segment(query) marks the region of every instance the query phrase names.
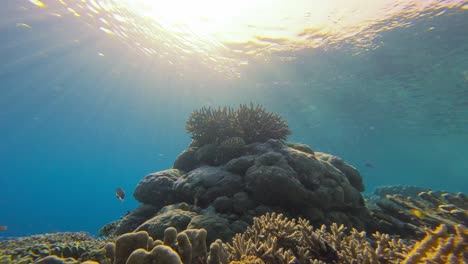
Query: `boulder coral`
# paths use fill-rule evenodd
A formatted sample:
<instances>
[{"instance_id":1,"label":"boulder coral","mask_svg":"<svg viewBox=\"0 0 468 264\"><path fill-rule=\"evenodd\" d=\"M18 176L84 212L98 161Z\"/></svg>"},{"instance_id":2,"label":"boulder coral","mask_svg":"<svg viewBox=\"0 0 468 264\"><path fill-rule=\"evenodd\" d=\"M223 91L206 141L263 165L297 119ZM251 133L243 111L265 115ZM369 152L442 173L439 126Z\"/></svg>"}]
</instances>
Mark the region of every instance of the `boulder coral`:
<instances>
[{"instance_id":1,"label":"boulder coral","mask_svg":"<svg viewBox=\"0 0 468 264\"><path fill-rule=\"evenodd\" d=\"M210 229L208 218L218 219L220 223L226 222L225 226L233 232L220 237L228 240L237 232L242 232L254 217L270 211L282 212L294 217L303 217L316 224L329 224L336 222L363 229L369 228L370 213L365 206L363 197L360 193L364 188L360 174L356 169L341 159L332 155L314 151L304 144L287 144L279 140L270 139L265 142L248 144L242 147L242 154L218 165L206 154L197 155L198 150L204 147L191 147L191 152L184 151L176 160L174 168L149 174L138 183L134 193L135 198L148 208L152 208L153 215L148 214L144 222L141 209L126 216L117 229L120 233L141 230L152 232L149 224L160 226L157 236L168 226L174 226L180 230L188 226ZM176 212L187 216L182 225L173 212L154 211L165 206L170 206L185 202L190 208ZM203 218L206 225L194 224ZM216 238L210 235L210 243Z\"/></svg>"}]
</instances>

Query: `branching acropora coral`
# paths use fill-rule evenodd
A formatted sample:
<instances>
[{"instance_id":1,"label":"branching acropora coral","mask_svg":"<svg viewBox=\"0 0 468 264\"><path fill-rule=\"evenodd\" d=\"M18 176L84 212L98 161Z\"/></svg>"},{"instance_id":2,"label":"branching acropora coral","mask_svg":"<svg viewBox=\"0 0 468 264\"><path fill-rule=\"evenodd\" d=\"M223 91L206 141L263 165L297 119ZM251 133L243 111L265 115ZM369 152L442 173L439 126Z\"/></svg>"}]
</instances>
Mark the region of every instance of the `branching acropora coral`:
<instances>
[{"instance_id":1,"label":"branching acropora coral","mask_svg":"<svg viewBox=\"0 0 468 264\"><path fill-rule=\"evenodd\" d=\"M238 137L243 139L247 144L255 142L263 142L269 139L274 139L285 140L291 133L286 122L279 115L266 111L263 106L251 104L249 105L242 105L236 110L232 108L228 107L213 109L209 107L204 107L193 112L186 123L186 131L192 134L192 138L199 146L211 143L219 144L224 141L230 138L234 138Z\"/></svg>"},{"instance_id":2,"label":"branching acropora coral","mask_svg":"<svg viewBox=\"0 0 468 264\"><path fill-rule=\"evenodd\" d=\"M253 105L252 102L249 106L244 104L240 105L239 109L235 113L235 127L239 129L242 134L240 136L244 139L246 143L263 142L269 139L274 139L285 140L291 133L285 121L278 115L267 111L261 105Z\"/></svg>"},{"instance_id":3,"label":"branching acropora coral","mask_svg":"<svg viewBox=\"0 0 468 264\"><path fill-rule=\"evenodd\" d=\"M336 263L353 264L367 263L372 264L412 264L419 263L434 264L460 264L468 263L468 229L462 225L456 225L451 228L447 225L441 225L433 231L426 231L426 237L416 244L378 232L368 237L365 232L352 229L348 232L347 228L342 225L333 224L328 228L324 225L319 229L314 229L305 219L291 220L280 214L271 213L254 219L253 225L249 227L245 233L236 235L230 244L224 244L220 239L212 243L208 252L206 244L206 229L188 229L179 233L173 228L166 229L163 240L154 240L145 232L127 233L117 238L116 243L108 243L96 252L102 256L98 259L92 259L92 254L85 253L78 257L66 259L60 256L42 256L34 257L29 254L38 248L27 246L22 249L27 254L19 259L10 248L0 249L0 264L21 263L30 263L34 261L38 263L51 263L50 261L69 263L78 263L82 261L94 260L104 264L116 263L193 264L315 264L332 264ZM9 244L2 241L1 246ZM83 262L91 264L96 262Z\"/></svg>"},{"instance_id":4,"label":"branching acropora coral","mask_svg":"<svg viewBox=\"0 0 468 264\"><path fill-rule=\"evenodd\" d=\"M468 199L464 194L440 193L429 191L427 192L420 192L417 197L406 197L398 194L386 195L386 198L376 202L380 209L373 209L373 215L378 222L380 227L384 227L385 232L403 234L407 237L414 237L419 239L425 235L424 228L435 228L441 224L446 224L450 231L454 231L454 226L458 224L462 224L466 226L468 223Z\"/></svg>"},{"instance_id":5,"label":"branching acropora coral","mask_svg":"<svg viewBox=\"0 0 468 264\"><path fill-rule=\"evenodd\" d=\"M427 231L425 238L414 246L414 242L405 241L395 237L377 232L373 234L371 241L364 231L360 232L354 228L347 232L347 228L342 225L332 224L329 229L324 225L319 229L314 229L305 219L290 220L280 214L268 214L259 218L254 218L254 223L245 233L236 235L232 243L228 245L231 260L240 263L247 258L257 258L266 263L280 264L297 263L305 264L326 263L345 263L406 264L425 263L429 264L436 263L457 264L468 263L468 229L462 225L455 225L452 234L448 225L441 225L433 231Z\"/></svg>"},{"instance_id":6,"label":"branching acropora coral","mask_svg":"<svg viewBox=\"0 0 468 264\"><path fill-rule=\"evenodd\" d=\"M433 231L427 231L426 237L414 246L414 247L402 263L403 264L429 263L464 264L468 262L468 229L462 225L455 225L455 234L449 234L448 231L447 225L441 225Z\"/></svg>"},{"instance_id":7,"label":"branching acropora coral","mask_svg":"<svg viewBox=\"0 0 468 264\"><path fill-rule=\"evenodd\" d=\"M306 220L299 220L299 224L294 220L289 220L281 214L276 214L272 213L254 219L254 223L242 234L237 234L233 239L232 244L228 244L231 261L239 261L248 256L256 256L266 263L278 264L283 263L288 263L296 259L301 263L309 263L305 261L314 259L330 263L338 261L338 256L336 250L332 248L328 242L315 233Z\"/></svg>"}]
</instances>

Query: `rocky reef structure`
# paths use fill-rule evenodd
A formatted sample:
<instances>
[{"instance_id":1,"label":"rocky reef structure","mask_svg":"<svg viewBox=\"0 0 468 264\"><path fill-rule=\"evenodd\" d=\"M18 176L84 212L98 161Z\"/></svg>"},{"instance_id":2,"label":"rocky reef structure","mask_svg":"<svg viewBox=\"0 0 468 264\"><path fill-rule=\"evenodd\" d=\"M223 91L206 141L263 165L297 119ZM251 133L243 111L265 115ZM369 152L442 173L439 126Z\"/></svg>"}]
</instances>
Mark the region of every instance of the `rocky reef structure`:
<instances>
[{"instance_id":1,"label":"rocky reef structure","mask_svg":"<svg viewBox=\"0 0 468 264\"><path fill-rule=\"evenodd\" d=\"M161 236L167 227L173 226L180 230L188 228L205 228L209 233L208 239L211 243L216 237L227 241L237 233L243 232L252 221L253 217L262 215L268 212L280 212L292 217L302 217L316 224L330 224L334 222L361 229L373 229L369 212L360 193L365 190L362 178L358 171L340 158L326 153L315 152L308 145L283 142L291 132L284 121L278 115L267 112L263 107L251 105L241 105L238 110L225 107L216 109L204 108L193 112L186 125L187 131L192 134L193 143L177 157L172 168L147 175L138 184L133 195L142 205L126 216L114 227L107 226L105 231L114 230L113 234L118 235L133 231L146 231L152 236Z\"/></svg>"},{"instance_id":2,"label":"rocky reef structure","mask_svg":"<svg viewBox=\"0 0 468 264\"><path fill-rule=\"evenodd\" d=\"M369 213L360 192L364 190L361 176L354 168L339 158L328 154L310 151L304 152L294 147L305 149L305 145L286 144L277 140L269 140L263 143L254 143L243 147L241 156L229 160L225 163L217 166L209 165L208 153L204 154L204 148L191 148L180 155L175 163L174 168L150 174L140 181L134 193L134 197L144 204L126 216L116 228L116 235L135 230L145 230L153 234L161 234L165 227L175 226L180 229L189 228L199 228L229 230L223 238L228 239L245 228L251 221L253 217L269 212L277 211L293 216L301 216L314 223L320 224L341 223L363 229L368 226Z\"/></svg>"},{"instance_id":3,"label":"rocky reef structure","mask_svg":"<svg viewBox=\"0 0 468 264\"><path fill-rule=\"evenodd\" d=\"M132 212L102 231L107 234L118 235L133 231L146 231L152 236L161 236L166 228L172 226L180 230L188 228L205 228L208 232L208 241L212 242L218 238L227 241L237 233L243 232L255 217L270 212L282 213L289 217L302 217L317 226L335 223L369 232L380 231L408 238L421 239L425 233L424 228L434 228L441 224L449 225L466 224L467 199L461 194L434 193L418 187L395 187L379 188L372 199L365 202L361 193L365 189L362 178L358 170L340 158L330 154L314 151L308 145L284 142L291 132L279 115L267 112L263 107L250 104L234 109L225 107L216 109L204 108L193 112L186 124L186 128L193 138L192 144L177 157L172 168L147 175L138 183L133 195L142 204Z\"/></svg>"},{"instance_id":4,"label":"rocky reef structure","mask_svg":"<svg viewBox=\"0 0 468 264\"><path fill-rule=\"evenodd\" d=\"M468 230L462 225L456 225L453 232L448 229L446 225L441 225L434 230L428 230L425 237L420 242L404 240L390 235L377 232L370 236L353 228L349 230L342 225L332 224L328 229L325 225L315 230L306 219L290 219L281 214L269 213L263 216L254 218L253 223L244 233L238 234L228 243L224 243L218 238L207 247L207 232L203 229L189 229L178 232L174 227L166 228L162 237L152 237L145 231L126 233L111 241L96 240L95 245L100 243L101 247L88 250L75 257L69 257L54 255L19 258L10 251L12 244L5 244L7 253L0 251L0 264L21 263L29 263L50 264L59 263L76 264L80 263L89 264L103 263L124 264L144 263L165 264L243 264L247 263L270 264L288 264L292 263L305 264L333 264L342 263L346 264L363 263L377 264L448 263L465 263L468 259Z\"/></svg>"}]
</instances>

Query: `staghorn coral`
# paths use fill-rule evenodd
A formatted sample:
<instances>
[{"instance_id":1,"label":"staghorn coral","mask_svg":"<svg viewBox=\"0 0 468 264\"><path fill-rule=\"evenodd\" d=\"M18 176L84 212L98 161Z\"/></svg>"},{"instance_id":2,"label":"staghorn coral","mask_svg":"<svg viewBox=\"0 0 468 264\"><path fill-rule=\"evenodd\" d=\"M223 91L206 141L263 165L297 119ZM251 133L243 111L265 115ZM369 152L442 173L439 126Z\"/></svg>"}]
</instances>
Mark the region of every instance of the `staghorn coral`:
<instances>
[{"instance_id":1,"label":"staghorn coral","mask_svg":"<svg viewBox=\"0 0 468 264\"><path fill-rule=\"evenodd\" d=\"M462 225L455 225L455 234L449 234L447 225L441 225L433 231L426 231L426 237L414 246L402 263L403 264L430 263L462 264L467 263L468 259L468 229Z\"/></svg>"},{"instance_id":2,"label":"staghorn coral","mask_svg":"<svg viewBox=\"0 0 468 264\"><path fill-rule=\"evenodd\" d=\"M284 140L292 133L289 129L286 122L278 115L267 111L260 105L255 105L251 102L250 105L242 104L236 112L235 125L242 132L241 136L247 144L257 142L264 142L269 139L275 139Z\"/></svg>"},{"instance_id":3,"label":"staghorn coral","mask_svg":"<svg viewBox=\"0 0 468 264\"><path fill-rule=\"evenodd\" d=\"M342 225L338 225L334 223L328 228L324 225L319 229L314 232L320 237L326 241L338 252L340 263L398 263L404 258L406 253L410 251L411 242L405 242L401 239L377 232L372 235L372 240L368 239L366 232L362 231L360 232L353 228L348 232L347 228Z\"/></svg>"},{"instance_id":4,"label":"staghorn coral","mask_svg":"<svg viewBox=\"0 0 468 264\"><path fill-rule=\"evenodd\" d=\"M336 251L324 240L311 231L312 229L306 221L301 220L298 225L295 220L289 220L281 214L272 213L254 219L254 223L242 234L237 234L233 239L232 244L227 244L230 254L230 261L238 261L242 260L243 256L256 256L266 263L288 263L297 258L300 263L307 263L306 260L313 259L329 262L334 262L338 261L338 256Z\"/></svg>"},{"instance_id":5,"label":"staghorn coral","mask_svg":"<svg viewBox=\"0 0 468 264\"><path fill-rule=\"evenodd\" d=\"M186 131L192 134L192 139L200 146L209 143L219 143L227 138L237 136L239 133L234 124L234 111L231 107L226 107L214 109L210 107L202 107L201 109L193 111L186 123Z\"/></svg>"},{"instance_id":6,"label":"staghorn coral","mask_svg":"<svg viewBox=\"0 0 468 264\"><path fill-rule=\"evenodd\" d=\"M255 105L251 103L250 105L241 104L236 110L230 107L226 107L214 109L208 107L204 107L199 110L193 111L186 124L186 131L192 134L193 143L190 145L193 147L199 147L211 143L218 144L230 138L240 137L248 144L256 142L263 142L269 139L285 140L291 133L286 122L278 115L267 111L260 105Z\"/></svg>"},{"instance_id":7,"label":"staghorn coral","mask_svg":"<svg viewBox=\"0 0 468 264\"><path fill-rule=\"evenodd\" d=\"M387 194L385 198L381 199L376 202L377 208L372 209L373 216L383 232L398 234L407 237L420 238L425 235L424 228L435 228L441 224L445 224L453 231L454 226L458 224L468 225L468 199L464 194L458 193L459 194L426 191L428 192L421 192L415 197L407 197L397 194Z\"/></svg>"},{"instance_id":8,"label":"staghorn coral","mask_svg":"<svg viewBox=\"0 0 468 264\"><path fill-rule=\"evenodd\" d=\"M353 228L349 233L343 225L332 224L329 231L324 224L320 229L314 230L307 220L302 219L296 220L290 220L280 214L272 213L254 219L254 223L245 233L236 235L233 239L232 244L226 244L229 250L231 263L242 263L243 259L255 257L260 259L264 262L274 264L279 263L283 264L292 263L310 264L329 263L399 263L410 250L411 243L405 243L400 239L394 238L377 232L373 235L374 247L364 232L360 232Z\"/></svg>"},{"instance_id":9,"label":"staghorn coral","mask_svg":"<svg viewBox=\"0 0 468 264\"><path fill-rule=\"evenodd\" d=\"M255 256L251 255L247 256L242 256L242 259L239 261L231 261L230 264L266 264L261 259Z\"/></svg>"}]
</instances>

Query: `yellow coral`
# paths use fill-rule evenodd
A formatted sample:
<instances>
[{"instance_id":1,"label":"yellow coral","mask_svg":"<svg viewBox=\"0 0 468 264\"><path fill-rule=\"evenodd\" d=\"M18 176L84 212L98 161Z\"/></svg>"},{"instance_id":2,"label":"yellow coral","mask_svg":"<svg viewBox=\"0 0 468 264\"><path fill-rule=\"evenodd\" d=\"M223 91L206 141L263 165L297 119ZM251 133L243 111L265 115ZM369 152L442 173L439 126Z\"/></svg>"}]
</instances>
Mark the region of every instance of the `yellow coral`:
<instances>
[{"instance_id":1,"label":"yellow coral","mask_svg":"<svg viewBox=\"0 0 468 264\"><path fill-rule=\"evenodd\" d=\"M253 255L249 255L247 256L243 256L241 260L239 261L232 261L228 264L266 264L261 259Z\"/></svg>"},{"instance_id":2,"label":"yellow coral","mask_svg":"<svg viewBox=\"0 0 468 264\"><path fill-rule=\"evenodd\" d=\"M433 231L427 231L427 234L425 238L415 245L413 249L404 260L401 264L431 263L464 264L468 262L468 230L462 225L455 225L455 234L449 234L447 225L441 225Z\"/></svg>"}]
</instances>

